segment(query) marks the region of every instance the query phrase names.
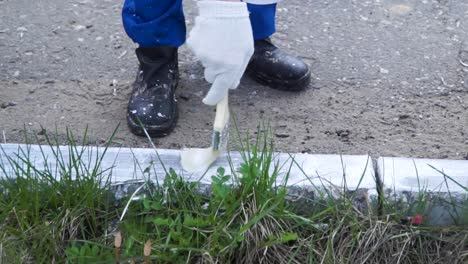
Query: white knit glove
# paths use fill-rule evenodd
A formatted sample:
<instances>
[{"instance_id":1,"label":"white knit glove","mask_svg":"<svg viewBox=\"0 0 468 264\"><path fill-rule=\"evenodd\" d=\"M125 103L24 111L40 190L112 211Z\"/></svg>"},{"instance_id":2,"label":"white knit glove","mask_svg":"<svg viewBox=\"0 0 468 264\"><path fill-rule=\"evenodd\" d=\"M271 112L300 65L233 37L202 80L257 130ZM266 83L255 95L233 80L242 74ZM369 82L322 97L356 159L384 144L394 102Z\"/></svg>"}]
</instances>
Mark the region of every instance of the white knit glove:
<instances>
[{"instance_id":1,"label":"white knit glove","mask_svg":"<svg viewBox=\"0 0 468 264\"><path fill-rule=\"evenodd\" d=\"M193 51L195 55L202 63L205 68L205 79L212 85L203 102L208 105L215 105L226 95L229 89L236 89L251 57L254 51L253 35L246 3L242 2L214 1L197 1L199 13L195 20L195 26L191 31L187 43L188 47Z\"/></svg>"}]
</instances>

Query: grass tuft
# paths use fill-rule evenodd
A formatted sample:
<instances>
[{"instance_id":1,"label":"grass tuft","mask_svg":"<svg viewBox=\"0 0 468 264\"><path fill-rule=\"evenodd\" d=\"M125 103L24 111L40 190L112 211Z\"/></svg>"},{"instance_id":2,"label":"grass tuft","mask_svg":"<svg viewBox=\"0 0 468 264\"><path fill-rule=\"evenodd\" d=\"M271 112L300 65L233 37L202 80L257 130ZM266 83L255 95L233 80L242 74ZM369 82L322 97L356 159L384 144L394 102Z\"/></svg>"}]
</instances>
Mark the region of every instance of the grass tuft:
<instances>
[{"instance_id":1,"label":"grass tuft","mask_svg":"<svg viewBox=\"0 0 468 264\"><path fill-rule=\"evenodd\" d=\"M100 158L105 152L97 156L93 166L89 166L90 162L87 158L93 156L90 148L77 146L72 133L68 129L67 133L69 146L65 149L59 147L55 139L46 135L47 146L39 146L45 164L35 164L31 152L30 145L18 149L18 154L13 157L6 156L4 150L0 148L0 176L0 190L0 232L2 252L0 262L9 263L43 263L64 262L64 256L71 241L78 241L95 240L101 242L107 227L115 214L111 206L112 194L108 189L110 179L100 167ZM45 157L44 148L49 148L54 152L52 157Z\"/></svg>"}]
</instances>

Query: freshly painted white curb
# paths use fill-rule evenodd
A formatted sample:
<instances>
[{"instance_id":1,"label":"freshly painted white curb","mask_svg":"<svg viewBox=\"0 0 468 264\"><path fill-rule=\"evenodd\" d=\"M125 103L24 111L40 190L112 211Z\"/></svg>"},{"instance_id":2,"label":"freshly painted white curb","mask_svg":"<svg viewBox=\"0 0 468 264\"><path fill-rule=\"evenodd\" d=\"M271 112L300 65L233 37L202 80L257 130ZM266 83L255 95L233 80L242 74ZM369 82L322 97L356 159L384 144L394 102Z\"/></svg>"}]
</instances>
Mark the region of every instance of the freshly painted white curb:
<instances>
[{"instance_id":1,"label":"freshly painted white curb","mask_svg":"<svg viewBox=\"0 0 468 264\"><path fill-rule=\"evenodd\" d=\"M309 186L319 187L326 186L346 187L351 190L358 188L369 189L376 189L372 159L366 155L317 155L276 153L275 160L282 168L282 174L279 178L280 183L286 173L290 168L288 185ZM108 148L101 165L101 169L111 168L112 182L116 183L125 181L157 177L161 178L165 176L165 172L156 155L156 151L152 149ZM28 152L29 158L39 170L44 167L46 161L49 168L55 169L57 166L53 151L57 151L57 147L42 146L42 151L39 145L5 144L0 144L0 166L6 168L7 174L12 175L12 170L7 161L7 157L11 157L14 161L19 161L18 155L23 158ZM200 180L205 183L211 183L211 176L216 174L217 167L225 167L227 175L231 173L227 154L223 155L206 173L202 172L191 174L184 172L180 165L180 150L157 149L157 153L167 169L171 168L190 180ZM92 166L96 163L96 155L103 152L105 148L91 147L85 147L85 153L81 159L87 161L87 165ZM230 158L235 169L241 165L242 159L240 152L230 152ZM63 161L68 161L71 149L67 146L59 146ZM149 175L143 173L147 167L151 167ZM5 177L4 172L0 170L0 177ZM82 147L77 147L79 152Z\"/></svg>"},{"instance_id":2,"label":"freshly painted white curb","mask_svg":"<svg viewBox=\"0 0 468 264\"><path fill-rule=\"evenodd\" d=\"M468 193L465 188L468 188L468 160L445 160L423 159L400 158L388 157L380 157L377 162L379 175L383 183L384 188L389 188L396 191L407 191L418 192L418 188L433 192L449 192ZM445 173L448 177L444 177Z\"/></svg>"}]
</instances>

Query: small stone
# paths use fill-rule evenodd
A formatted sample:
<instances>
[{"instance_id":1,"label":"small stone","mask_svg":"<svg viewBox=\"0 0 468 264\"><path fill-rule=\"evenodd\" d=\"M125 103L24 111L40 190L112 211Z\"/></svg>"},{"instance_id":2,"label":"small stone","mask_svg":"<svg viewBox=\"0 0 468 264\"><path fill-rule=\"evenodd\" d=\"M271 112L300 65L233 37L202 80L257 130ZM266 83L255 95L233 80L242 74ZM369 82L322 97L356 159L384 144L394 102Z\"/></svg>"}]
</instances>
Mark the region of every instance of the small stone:
<instances>
[{"instance_id":1,"label":"small stone","mask_svg":"<svg viewBox=\"0 0 468 264\"><path fill-rule=\"evenodd\" d=\"M339 129L341 130L336 130L336 134L341 137L347 137L349 136L351 132L347 129Z\"/></svg>"},{"instance_id":2,"label":"small stone","mask_svg":"<svg viewBox=\"0 0 468 264\"><path fill-rule=\"evenodd\" d=\"M444 104L439 103L435 103L434 106L437 106L444 109L448 107Z\"/></svg>"},{"instance_id":3,"label":"small stone","mask_svg":"<svg viewBox=\"0 0 468 264\"><path fill-rule=\"evenodd\" d=\"M380 73L387 74L389 73L389 70L384 68L380 68Z\"/></svg>"},{"instance_id":4,"label":"small stone","mask_svg":"<svg viewBox=\"0 0 468 264\"><path fill-rule=\"evenodd\" d=\"M77 31L78 31L82 30L86 28L86 26L82 25L73 25L73 29Z\"/></svg>"},{"instance_id":5,"label":"small stone","mask_svg":"<svg viewBox=\"0 0 468 264\"><path fill-rule=\"evenodd\" d=\"M16 102L10 101L9 102L5 102L0 105L0 108L4 109L10 107L16 106L17 104Z\"/></svg>"},{"instance_id":6,"label":"small stone","mask_svg":"<svg viewBox=\"0 0 468 264\"><path fill-rule=\"evenodd\" d=\"M309 148L306 148L300 152L304 154L307 153L311 153L311 149Z\"/></svg>"},{"instance_id":7,"label":"small stone","mask_svg":"<svg viewBox=\"0 0 468 264\"><path fill-rule=\"evenodd\" d=\"M96 141L96 142L98 145L102 145L106 143L108 141L104 138L98 138Z\"/></svg>"},{"instance_id":8,"label":"small stone","mask_svg":"<svg viewBox=\"0 0 468 264\"><path fill-rule=\"evenodd\" d=\"M389 12L392 14L397 15L405 15L409 13L412 9L412 7L408 5L404 4L398 4L394 5L389 8Z\"/></svg>"},{"instance_id":9,"label":"small stone","mask_svg":"<svg viewBox=\"0 0 468 264\"><path fill-rule=\"evenodd\" d=\"M400 114L398 117L399 120L407 119L411 116L408 114Z\"/></svg>"},{"instance_id":10,"label":"small stone","mask_svg":"<svg viewBox=\"0 0 468 264\"><path fill-rule=\"evenodd\" d=\"M290 135L285 133L281 133L277 132L279 133L275 133L275 136L279 138L286 138L290 137Z\"/></svg>"}]
</instances>

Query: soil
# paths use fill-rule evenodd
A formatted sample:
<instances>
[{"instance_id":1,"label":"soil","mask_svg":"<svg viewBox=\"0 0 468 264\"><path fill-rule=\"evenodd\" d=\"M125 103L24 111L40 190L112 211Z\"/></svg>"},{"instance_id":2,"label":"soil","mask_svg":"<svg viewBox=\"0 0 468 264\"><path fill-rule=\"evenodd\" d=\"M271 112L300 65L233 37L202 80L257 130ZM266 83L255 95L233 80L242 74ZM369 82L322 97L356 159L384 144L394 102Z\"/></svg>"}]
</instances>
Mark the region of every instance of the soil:
<instances>
[{"instance_id":1,"label":"soil","mask_svg":"<svg viewBox=\"0 0 468 264\"><path fill-rule=\"evenodd\" d=\"M277 150L288 152L360 154L434 158L468 159L468 2L456 0L377 0L373 1L311 0L284 0L278 6L277 32L272 39L279 46L302 58L313 68L313 82L306 91L298 93L281 92L257 84L246 77L238 89L231 93L230 105L241 134L252 133L262 121L269 122L274 131ZM137 66L134 50L136 46L126 35L121 24L121 0L38 0L0 0L0 138L2 143L25 143L25 130L35 134L40 142L44 142L46 132L57 133L59 142L65 143L67 126L79 140L88 127L89 143L102 145L120 123L113 144L132 147L149 147L149 140L132 135L127 128L125 118L126 105ZM177 93L180 110L180 117L175 131L167 137L154 139L156 146L162 148L202 147L209 145L214 109L202 104L201 100L209 86L204 80L202 67L186 48L180 48L181 81ZM187 24L190 29L195 13L194 0L185 2Z\"/></svg>"}]
</instances>

